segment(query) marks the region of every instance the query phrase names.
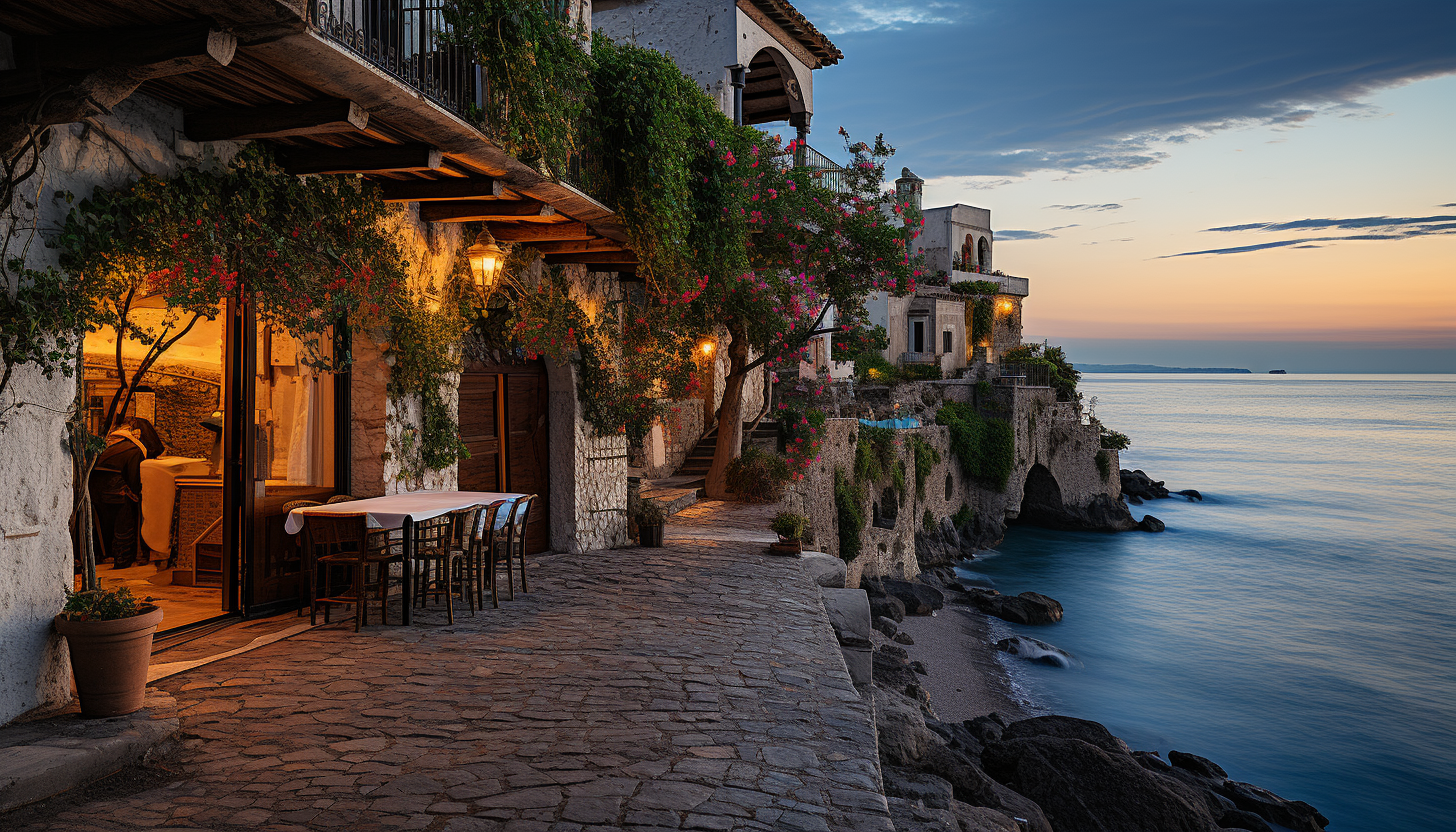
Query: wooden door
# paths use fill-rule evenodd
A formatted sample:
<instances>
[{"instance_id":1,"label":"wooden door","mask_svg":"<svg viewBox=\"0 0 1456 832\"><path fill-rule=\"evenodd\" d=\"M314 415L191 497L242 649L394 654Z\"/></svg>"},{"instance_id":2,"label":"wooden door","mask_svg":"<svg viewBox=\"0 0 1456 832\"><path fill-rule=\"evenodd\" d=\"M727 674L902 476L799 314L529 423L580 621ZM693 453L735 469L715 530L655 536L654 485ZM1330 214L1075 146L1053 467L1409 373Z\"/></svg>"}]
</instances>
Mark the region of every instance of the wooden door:
<instances>
[{"instance_id":1,"label":"wooden door","mask_svg":"<svg viewBox=\"0 0 1456 832\"><path fill-rule=\"evenodd\" d=\"M549 464L547 399L548 385L543 363L539 362L523 365L476 365L462 375L459 406L461 435L470 455L459 463L459 481L461 490L513 492L538 495L527 531L527 551L534 553L549 549Z\"/></svg>"}]
</instances>

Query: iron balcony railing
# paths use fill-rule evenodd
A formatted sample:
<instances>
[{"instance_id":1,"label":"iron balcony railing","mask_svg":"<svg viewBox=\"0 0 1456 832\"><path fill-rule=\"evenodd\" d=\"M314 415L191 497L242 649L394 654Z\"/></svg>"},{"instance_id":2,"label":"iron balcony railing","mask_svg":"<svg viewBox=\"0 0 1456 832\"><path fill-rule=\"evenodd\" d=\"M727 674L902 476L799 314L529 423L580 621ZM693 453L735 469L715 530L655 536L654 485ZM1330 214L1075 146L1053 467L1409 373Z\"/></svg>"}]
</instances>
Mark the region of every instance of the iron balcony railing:
<instances>
[{"instance_id":1,"label":"iron balcony railing","mask_svg":"<svg viewBox=\"0 0 1456 832\"><path fill-rule=\"evenodd\" d=\"M1050 387L1050 373L1048 365L1042 364L1003 364L999 366L999 375L995 380L996 385L1016 387L1035 387L1046 388Z\"/></svg>"},{"instance_id":2,"label":"iron balcony railing","mask_svg":"<svg viewBox=\"0 0 1456 832\"><path fill-rule=\"evenodd\" d=\"M901 365L924 364L939 364L941 355L933 352L912 352L908 351L902 353L900 361Z\"/></svg>"},{"instance_id":3,"label":"iron balcony railing","mask_svg":"<svg viewBox=\"0 0 1456 832\"><path fill-rule=\"evenodd\" d=\"M796 148L794 163L796 167L808 169L817 184L835 193L844 194L850 191L845 169L831 159L807 144Z\"/></svg>"},{"instance_id":4,"label":"iron balcony railing","mask_svg":"<svg viewBox=\"0 0 1456 832\"><path fill-rule=\"evenodd\" d=\"M427 96L430 100L461 116L469 115L471 108L483 106L486 80L469 46L448 43L442 35L447 29L444 12L449 0L317 0L311 5L310 24L322 35Z\"/></svg>"}]
</instances>

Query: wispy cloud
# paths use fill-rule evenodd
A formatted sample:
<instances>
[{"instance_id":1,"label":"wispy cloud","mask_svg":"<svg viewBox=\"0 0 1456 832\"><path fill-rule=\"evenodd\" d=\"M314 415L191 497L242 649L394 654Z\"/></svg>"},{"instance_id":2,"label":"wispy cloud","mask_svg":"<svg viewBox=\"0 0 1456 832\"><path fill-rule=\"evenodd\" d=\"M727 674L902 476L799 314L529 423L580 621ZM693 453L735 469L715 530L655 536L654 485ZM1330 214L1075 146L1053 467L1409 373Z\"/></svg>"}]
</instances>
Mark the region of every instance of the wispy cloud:
<instances>
[{"instance_id":1,"label":"wispy cloud","mask_svg":"<svg viewBox=\"0 0 1456 832\"><path fill-rule=\"evenodd\" d=\"M1164 256L1158 259L1203 255L1241 254L1280 248L1321 248L1316 244L1352 241L1389 241L1436 235L1456 234L1456 215L1438 215L1426 217L1368 217L1337 219L1324 218L1277 222L1252 223L1203 229L1207 232L1233 233L1244 232L1272 233L1295 231L1325 231L1358 230L1365 233L1334 236L1304 237L1236 246L1185 252Z\"/></svg>"},{"instance_id":2,"label":"wispy cloud","mask_svg":"<svg viewBox=\"0 0 1456 832\"><path fill-rule=\"evenodd\" d=\"M1039 169L1072 172L1135 169L1157 164L1176 146L1225 129L1261 124L1294 130L1321 115L1370 119L1387 115L1365 102L1372 92L1415 80L1456 72L1456 3L1432 0L1387 0L1376 14L1358 0L1194 0L1171 4L1163 0L1038 0L939 0L928 4L894 0L796 0L796 5L842 46L847 59L815 86L817 115L868 136L884 129L887 114L897 122L899 135L890 135L910 165L940 176L1018 177Z\"/></svg>"},{"instance_id":3,"label":"wispy cloud","mask_svg":"<svg viewBox=\"0 0 1456 832\"><path fill-rule=\"evenodd\" d=\"M1104 204L1092 204L1054 205L1047 206L1045 208L1072 211L1090 211L1101 212L1121 209L1123 206L1117 203L1106 203Z\"/></svg>"},{"instance_id":4,"label":"wispy cloud","mask_svg":"<svg viewBox=\"0 0 1456 832\"><path fill-rule=\"evenodd\" d=\"M1043 231L1023 230L1002 230L994 232L994 236L997 242L1003 242L1047 239L1055 237L1056 235Z\"/></svg>"}]
</instances>

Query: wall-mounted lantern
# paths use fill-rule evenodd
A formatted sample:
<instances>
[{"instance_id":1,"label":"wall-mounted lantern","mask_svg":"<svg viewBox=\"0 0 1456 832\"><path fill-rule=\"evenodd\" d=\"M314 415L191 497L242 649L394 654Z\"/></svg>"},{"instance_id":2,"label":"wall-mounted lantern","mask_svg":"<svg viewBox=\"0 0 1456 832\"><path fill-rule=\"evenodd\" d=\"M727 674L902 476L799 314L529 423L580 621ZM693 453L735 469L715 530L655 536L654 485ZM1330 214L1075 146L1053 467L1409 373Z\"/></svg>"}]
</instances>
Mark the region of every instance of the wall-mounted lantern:
<instances>
[{"instance_id":1,"label":"wall-mounted lantern","mask_svg":"<svg viewBox=\"0 0 1456 832\"><path fill-rule=\"evenodd\" d=\"M702 354L705 358L711 358L713 355L716 348L716 344L714 340L710 339L705 339L699 344L699 348Z\"/></svg>"},{"instance_id":2,"label":"wall-mounted lantern","mask_svg":"<svg viewBox=\"0 0 1456 832\"><path fill-rule=\"evenodd\" d=\"M504 263L504 253L488 230L484 228L477 236L474 242L466 251L476 286L489 295L499 279Z\"/></svg>"}]
</instances>

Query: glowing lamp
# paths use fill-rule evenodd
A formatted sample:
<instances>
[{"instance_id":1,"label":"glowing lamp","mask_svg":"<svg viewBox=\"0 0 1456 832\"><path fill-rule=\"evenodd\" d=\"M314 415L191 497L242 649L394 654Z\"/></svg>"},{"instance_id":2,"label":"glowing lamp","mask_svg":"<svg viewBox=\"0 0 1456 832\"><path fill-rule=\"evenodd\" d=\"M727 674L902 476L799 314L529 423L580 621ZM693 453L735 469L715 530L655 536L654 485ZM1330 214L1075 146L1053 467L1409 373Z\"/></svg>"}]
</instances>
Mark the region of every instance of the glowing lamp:
<instances>
[{"instance_id":1,"label":"glowing lamp","mask_svg":"<svg viewBox=\"0 0 1456 832\"><path fill-rule=\"evenodd\" d=\"M467 250L467 255L476 286L489 293L499 278L504 262L504 253L488 230L483 229L477 236L474 242Z\"/></svg>"},{"instance_id":2,"label":"glowing lamp","mask_svg":"<svg viewBox=\"0 0 1456 832\"><path fill-rule=\"evenodd\" d=\"M714 341L710 340L705 340L700 344L700 348L704 356L708 357L712 356L716 346Z\"/></svg>"}]
</instances>

